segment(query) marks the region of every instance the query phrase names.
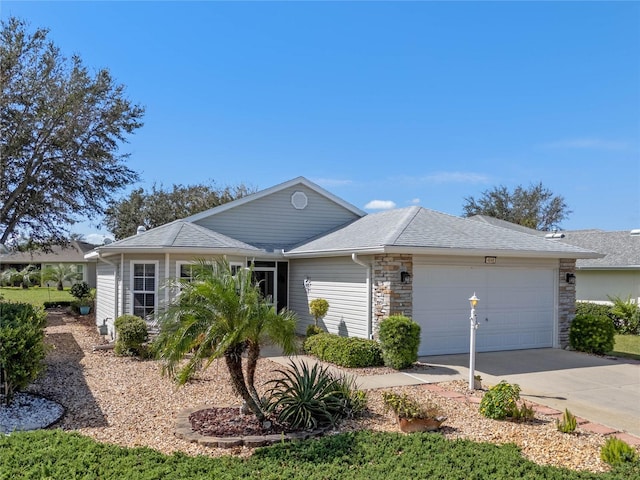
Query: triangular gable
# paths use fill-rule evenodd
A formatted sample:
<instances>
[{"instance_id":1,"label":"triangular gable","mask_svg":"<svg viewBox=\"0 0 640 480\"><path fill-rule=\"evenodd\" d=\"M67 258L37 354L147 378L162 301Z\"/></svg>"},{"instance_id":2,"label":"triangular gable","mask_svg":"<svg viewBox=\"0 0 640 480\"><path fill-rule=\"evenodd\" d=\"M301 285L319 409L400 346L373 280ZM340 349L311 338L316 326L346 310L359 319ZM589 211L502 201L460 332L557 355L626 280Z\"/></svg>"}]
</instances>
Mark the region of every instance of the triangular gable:
<instances>
[{"instance_id":1,"label":"triangular gable","mask_svg":"<svg viewBox=\"0 0 640 480\"><path fill-rule=\"evenodd\" d=\"M356 215L360 217L366 215L366 212L349 203L302 176L293 179L224 204L204 211L182 219L191 222L198 222L206 218L261 199L274 193L287 189L296 185L303 185L323 196Z\"/></svg>"}]
</instances>

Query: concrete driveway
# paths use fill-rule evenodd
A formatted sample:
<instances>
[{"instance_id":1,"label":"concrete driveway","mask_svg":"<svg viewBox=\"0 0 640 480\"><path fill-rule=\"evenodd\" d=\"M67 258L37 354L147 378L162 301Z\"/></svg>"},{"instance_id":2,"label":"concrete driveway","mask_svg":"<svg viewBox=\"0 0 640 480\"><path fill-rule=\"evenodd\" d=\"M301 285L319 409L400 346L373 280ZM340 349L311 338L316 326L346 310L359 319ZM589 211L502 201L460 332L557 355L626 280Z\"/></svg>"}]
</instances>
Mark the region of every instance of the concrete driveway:
<instances>
[{"instance_id":1,"label":"concrete driveway","mask_svg":"<svg viewBox=\"0 0 640 480\"><path fill-rule=\"evenodd\" d=\"M483 385L494 385L503 380L520 385L522 398L563 411L566 407L575 415L640 437L640 362L622 359L614 360L557 349L536 349L529 350L481 353L476 354L476 373L482 376ZM468 379L469 354L420 357L420 361L455 372Z\"/></svg>"}]
</instances>

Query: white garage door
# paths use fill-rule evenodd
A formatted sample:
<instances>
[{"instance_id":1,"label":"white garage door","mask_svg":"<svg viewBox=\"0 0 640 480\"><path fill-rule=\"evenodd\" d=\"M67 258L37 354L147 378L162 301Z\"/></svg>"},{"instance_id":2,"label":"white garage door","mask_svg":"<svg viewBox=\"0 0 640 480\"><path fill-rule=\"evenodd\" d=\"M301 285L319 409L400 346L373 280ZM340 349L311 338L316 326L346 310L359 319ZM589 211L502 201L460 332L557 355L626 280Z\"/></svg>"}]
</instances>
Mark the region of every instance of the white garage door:
<instances>
[{"instance_id":1,"label":"white garage door","mask_svg":"<svg viewBox=\"0 0 640 480\"><path fill-rule=\"evenodd\" d=\"M461 267L414 265L413 292L413 319L421 325L420 355L450 354L468 352L470 332L469 323L470 309L468 298L475 292L480 300L477 310L478 327L476 341L477 351L492 351L552 347L554 338L555 300L555 272L554 268L482 267Z\"/></svg>"}]
</instances>

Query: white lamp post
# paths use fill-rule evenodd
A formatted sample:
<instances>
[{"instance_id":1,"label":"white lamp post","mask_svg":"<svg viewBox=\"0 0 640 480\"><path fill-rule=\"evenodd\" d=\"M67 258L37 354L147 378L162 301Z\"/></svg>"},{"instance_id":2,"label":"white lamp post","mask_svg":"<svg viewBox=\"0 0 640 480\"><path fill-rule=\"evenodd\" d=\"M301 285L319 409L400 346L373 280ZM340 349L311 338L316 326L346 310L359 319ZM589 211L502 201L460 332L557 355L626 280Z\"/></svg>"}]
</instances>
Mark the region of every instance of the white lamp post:
<instances>
[{"instance_id":1,"label":"white lamp post","mask_svg":"<svg viewBox=\"0 0 640 480\"><path fill-rule=\"evenodd\" d=\"M479 301L474 291L473 297L468 298L471 306L470 321L470 352L469 375L469 390L474 390L474 381L475 359L475 346L476 332L478 325L476 318L476 313L475 309Z\"/></svg>"}]
</instances>

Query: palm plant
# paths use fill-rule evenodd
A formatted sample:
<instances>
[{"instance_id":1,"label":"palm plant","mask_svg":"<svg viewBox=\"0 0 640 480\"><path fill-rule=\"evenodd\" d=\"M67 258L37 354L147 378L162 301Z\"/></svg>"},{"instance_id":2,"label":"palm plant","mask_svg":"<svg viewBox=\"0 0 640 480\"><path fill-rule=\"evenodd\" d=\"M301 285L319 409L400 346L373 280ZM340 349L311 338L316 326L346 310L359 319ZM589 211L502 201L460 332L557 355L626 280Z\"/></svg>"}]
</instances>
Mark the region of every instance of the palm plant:
<instances>
[{"instance_id":1,"label":"palm plant","mask_svg":"<svg viewBox=\"0 0 640 480\"><path fill-rule=\"evenodd\" d=\"M45 268L43 275L43 281L53 281L57 283L57 290L61 291L63 290L64 282L72 282L79 279L81 275L77 272L74 265L61 263L57 265Z\"/></svg>"},{"instance_id":2,"label":"palm plant","mask_svg":"<svg viewBox=\"0 0 640 480\"><path fill-rule=\"evenodd\" d=\"M11 285L19 281L23 289L27 289L32 283L40 278L40 270L34 265L30 264L19 271L13 267L2 272L2 282L7 283Z\"/></svg>"},{"instance_id":3,"label":"palm plant","mask_svg":"<svg viewBox=\"0 0 640 480\"><path fill-rule=\"evenodd\" d=\"M251 269L241 269L234 275L227 260L220 260L214 263L201 261L194 268L193 280L176 279L170 286L177 287L180 291L175 300L160 315L160 333L155 342L154 348L160 359L164 361L163 371L175 377L179 384L184 384L200 369L209 367L215 359L223 358L230 374L233 387L260 421L264 421L266 416L255 392L253 381L260 343L268 338L287 349L293 344L294 330L290 324L296 320L288 313L278 314L266 308L258 286L253 283ZM242 366L242 356L251 345L252 351L249 365L253 368L246 379Z\"/></svg>"}]
</instances>

